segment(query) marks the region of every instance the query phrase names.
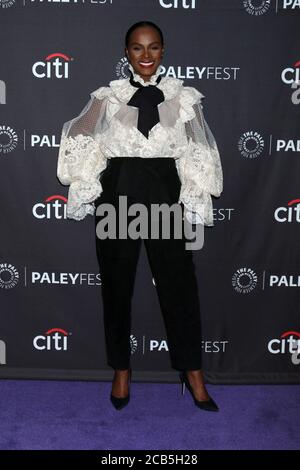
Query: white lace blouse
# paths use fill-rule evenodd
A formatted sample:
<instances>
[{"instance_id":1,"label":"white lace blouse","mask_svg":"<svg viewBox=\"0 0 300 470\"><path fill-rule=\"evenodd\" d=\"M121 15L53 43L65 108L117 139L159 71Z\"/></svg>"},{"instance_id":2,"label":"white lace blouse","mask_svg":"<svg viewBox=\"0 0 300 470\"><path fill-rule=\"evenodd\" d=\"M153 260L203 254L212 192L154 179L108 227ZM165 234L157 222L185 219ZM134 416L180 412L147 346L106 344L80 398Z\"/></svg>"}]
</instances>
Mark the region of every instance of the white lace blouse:
<instances>
[{"instance_id":1,"label":"white lace blouse","mask_svg":"<svg viewBox=\"0 0 300 470\"><path fill-rule=\"evenodd\" d=\"M215 139L203 115L202 94L195 87L183 86L183 80L163 76L157 87L163 91L165 99L158 107L160 121L149 131L148 139L137 129L138 115L138 108L126 104L138 89L130 84L129 78L112 80L107 87L100 87L91 93L89 101L78 116L63 124L57 166L57 176L62 185L69 185L67 208L67 217L76 220L83 220L87 214L93 215L95 211L94 201L102 194L100 176L107 166L107 159L117 157L157 157L174 158L181 183L179 202L184 204L188 220L193 223L201 223L209 226L213 225L213 209L211 195L219 197L223 189L223 176L219 152ZM146 86L155 83L161 71L161 65L147 83L129 64L135 80Z\"/></svg>"}]
</instances>

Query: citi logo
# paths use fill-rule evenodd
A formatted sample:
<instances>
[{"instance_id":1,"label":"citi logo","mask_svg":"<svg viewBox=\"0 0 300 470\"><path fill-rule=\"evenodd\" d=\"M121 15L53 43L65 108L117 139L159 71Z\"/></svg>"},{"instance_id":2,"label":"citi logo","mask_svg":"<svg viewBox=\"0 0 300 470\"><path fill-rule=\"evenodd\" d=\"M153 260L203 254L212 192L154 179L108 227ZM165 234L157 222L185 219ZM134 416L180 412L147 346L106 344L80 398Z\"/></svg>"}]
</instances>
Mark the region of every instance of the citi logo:
<instances>
[{"instance_id":1,"label":"citi logo","mask_svg":"<svg viewBox=\"0 0 300 470\"><path fill-rule=\"evenodd\" d=\"M298 83L300 79L300 60L290 67L287 67L282 71L281 76L282 81L286 84L291 85L295 82Z\"/></svg>"},{"instance_id":2,"label":"citi logo","mask_svg":"<svg viewBox=\"0 0 300 470\"><path fill-rule=\"evenodd\" d=\"M68 351L68 340L69 334L65 330L58 328L54 328L47 331L44 335L40 335L36 336L33 340L33 345L35 349L40 350L45 350L52 351L50 350L61 351Z\"/></svg>"},{"instance_id":3,"label":"citi logo","mask_svg":"<svg viewBox=\"0 0 300 470\"><path fill-rule=\"evenodd\" d=\"M66 219L66 207L67 198L63 196L59 195L53 195L46 198L45 202L41 202L34 205L32 209L33 216L38 219L49 219L53 218L58 219Z\"/></svg>"},{"instance_id":4,"label":"citi logo","mask_svg":"<svg viewBox=\"0 0 300 470\"><path fill-rule=\"evenodd\" d=\"M275 209L274 213L274 217L277 222L284 223L300 222L300 199L296 199L289 201L286 207L284 206L279 207Z\"/></svg>"},{"instance_id":5,"label":"citi logo","mask_svg":"<svg viewBox=\"0 0 300 470\"><path fill-rule=\"evenodd\" d=\"M300 354L300 333L296 331L287 331L280 336L280 338L271 339L268 344L268 351L272 354L284 354L288 353L292 354L296 353Z\"/></svg>"},{"instance_id":6,"label":"citi logo","mask_svg":"<svg viewBox=\"0 0 300 470\"><path fill-rule=\"evenodd\" d=\"M191 9L195 9L196 7L196 0L171 0L173 1L167 0L159 0L159 3L162 8L168 8L166 9L173 8Z\"/></svg>"},{"instance_id":7,"label":"citi logo","mask_svg":"<svg viewBox=\"0 0 300 470\"><path fill-rule=\"evenodd\" d=\"M33 64L32 68L32 72L35 77L40 79L47 78L51 79L52 78L65 79L69 79L69 64L73 59L62 53L52 53L47 56L43 61L39 61Z\"/></svg>"}]
</instances>

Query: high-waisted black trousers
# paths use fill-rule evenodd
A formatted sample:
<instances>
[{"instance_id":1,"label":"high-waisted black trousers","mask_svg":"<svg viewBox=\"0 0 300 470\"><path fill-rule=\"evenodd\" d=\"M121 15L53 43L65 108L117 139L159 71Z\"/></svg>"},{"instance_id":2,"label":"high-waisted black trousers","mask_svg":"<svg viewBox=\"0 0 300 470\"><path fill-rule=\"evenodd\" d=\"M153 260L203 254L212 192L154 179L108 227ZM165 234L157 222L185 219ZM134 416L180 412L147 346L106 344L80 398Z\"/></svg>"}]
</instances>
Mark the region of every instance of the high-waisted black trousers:
<instances>
[{"instance_id":1,"label":"high-waisted black trousers","mask_svg":"<svg viewBox=\"0 0 300 470\"><path fill-rule=\"evenodd\" d=\"M201 322L197 283L192 255L192 251L185 248L184 231L182 238L159 239L143 238L150 267L155 283L165 327L172 368L179 370L194 370L201 369ZM131 349L130 345L131 323L131 303L134 289L135 277L142 239L115 239L111 238L101 239L96 236L96 248L102 283L103 314L107 357L107 364L115 369L128 369L130 365ZM177 172L174 158L151 158L113 157L109 162L100 179L103 189L101 196L95 201L96 210L101 203L108 202L114 205L118 218L118 195L127 195L127 206L134 202L142 202L148 206L150 202L162 202L176 203L179 198L181 184ZM95 216L96 225L104 216ZM128 222L133 219L132 215L128 217Z\"/></svg>"}]
</instances>

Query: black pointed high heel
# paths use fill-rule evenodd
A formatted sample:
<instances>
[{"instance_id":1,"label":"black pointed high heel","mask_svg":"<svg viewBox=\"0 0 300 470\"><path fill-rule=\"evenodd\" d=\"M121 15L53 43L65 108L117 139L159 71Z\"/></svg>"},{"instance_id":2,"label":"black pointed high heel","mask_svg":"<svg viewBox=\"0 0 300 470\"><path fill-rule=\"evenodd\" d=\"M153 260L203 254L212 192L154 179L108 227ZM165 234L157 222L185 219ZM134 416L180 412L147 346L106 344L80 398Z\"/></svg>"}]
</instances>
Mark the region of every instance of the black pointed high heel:
<instances>
[{"instance_id":1,"label":"black pointed high heel","mask_svg":"<svg viewBox=\"0 0 300 470\"><path fill-rule=\"evenodd\" d=\"M213 399L210 396L208 400L197 400L194 395L193 391L189 382L187 375L185 371L181 372L180 372L179 376L181 381L182 387L182 395L184 395L185 389L185 385L193 397L196 406L203 410L210 411L219 411L219 409L217 405Z\"/></svg>"},{"instance_id":2,"label":"black pointed high heel","mask_svg":"<svg viewBox=\"0 0 300 470\"><path fill-rule=\"evenodd\" d=\"M121 410L123 408L129 403L130 399L130 391L126 397L115 397L111 392L110 399L111 401L114 406L117 410ZM129 372L129 386L131 382L132 369L130 367Z\"/></svg>"}]
</instances>

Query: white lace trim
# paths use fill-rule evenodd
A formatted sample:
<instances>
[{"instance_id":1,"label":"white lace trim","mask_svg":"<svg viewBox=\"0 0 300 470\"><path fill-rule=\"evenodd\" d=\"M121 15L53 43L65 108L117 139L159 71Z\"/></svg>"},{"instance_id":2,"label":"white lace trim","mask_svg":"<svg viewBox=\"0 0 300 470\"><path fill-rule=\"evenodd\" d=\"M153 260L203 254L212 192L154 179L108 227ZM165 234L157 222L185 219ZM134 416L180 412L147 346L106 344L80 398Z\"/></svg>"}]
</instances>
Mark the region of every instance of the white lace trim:
<instances>
[{"instance_id":1,"label":"white lace trim","mask_svg":"<svg viewBox=\"0 0 300 470\"><path fill-rule=\"evenodd\" d=\"M183 122L187 122L195 117L195 113L193 108L193 104L200 103L205 96L200 91L193 87L183 87L180 94L180 102L181 106L180 111L180 117ZM202 103L201 106L202 109Z\"/></svg>"},{"instance_id":2,"label":"white lace trim","mask_svg":"<svg viewBox=\"0 0 300 470\"><path fill-rule=\"evenodd\" d=\"M99 146L93 137L80 134L74 137L68 137L64 134L62 134L59 152L57 171L57 175L62 184L66 185L70 185L68 193L67 210L67 217L78 221L84 219L88 214L93 215L95 208L93 201L102 194L102 186L99 179L101 173L106 167L107 161L101 151Z\"/></svg>"},{"instance_id":3,"label":"white lace trim","mask_svg":"<svg viewBox=\"0 0 300 470\"><path fill-rule=\"evenodd\" d=\"M120 79L110 81L109 86L116 97L122 102L128 102L135 92L138 89L130 84L130 78ZM170 100L180 93L180 88L182 88L183 80L175 78L167 77L162 77L161 82L155 86L163 91L165 100Z\"/></svg>"},{"instance_id":4,"label":"white lace trim","mask_svg":"<svg viewBox=\"0 0 300 470\"><path fill-rule=\"evenodd\" d=\"M88 214L93 215L95 211L95 206L94 202L101 194L103 189L100 181L91 182L87 182L79 180L71 183L69 190L68 196L67 209L67 217L79 221L84 219Z\"/></svg>"},{"instance_id":5,"label":"white lace trim","mask_svg":"<svg viewBox=\"0 0 300 470\"><path fill-rule=\"evenodd\" d=\"M105 98L105 97L109 97L111 95L111 91L109 87L107 86L102 86L90 93L91 96L95 96L98 100Z\"/></svg>"},{"instance_id":6,"label":"white lace trim","mask_svg":"<svg viewBox=\"0 0 300 470\"><path fill-rule=\"evenodd\" d=\"M151 76L149 81L146 81L136 72L130 62L128 65L129 70L132 72L134 81L141 83L144 86L155 85L157 80L163 69L162 65L159 65L156 71L156 73Z\"/></svg>"},{"instance_id":7,"label":"white lace trim","mask_svg":"<svg viewBox=\"0 0 300 470\"><path fill-rule=\"evenodd\" d=\"M179 95L181 107L180 112L180 117L183 123L193 118L195 115L192 105L202 100L205 95L204 95L194 87L183 86L183 80L170 77L162 77L160 83L156 86L163 91L164 95L166 101L170 100ZM125 79L119 79L110 81L108 87L101 87L90 93L100 100L107 96L111 105L114 106L114 114L119 110L120 106L119 101L127 103L136 91L136 87L133 87L130 83L130 78ZM144 86L151 84L148 82L144 82L141 76L136 73L130 63L129 68L133 70L134 78L135 80L145 84ZM152 75L150 82L154 83L160 74L158 70L157 70L156 74ZM160 69L161 65L157 68Z\"/></svg>"}]
</instances>

